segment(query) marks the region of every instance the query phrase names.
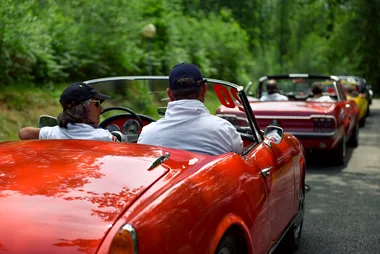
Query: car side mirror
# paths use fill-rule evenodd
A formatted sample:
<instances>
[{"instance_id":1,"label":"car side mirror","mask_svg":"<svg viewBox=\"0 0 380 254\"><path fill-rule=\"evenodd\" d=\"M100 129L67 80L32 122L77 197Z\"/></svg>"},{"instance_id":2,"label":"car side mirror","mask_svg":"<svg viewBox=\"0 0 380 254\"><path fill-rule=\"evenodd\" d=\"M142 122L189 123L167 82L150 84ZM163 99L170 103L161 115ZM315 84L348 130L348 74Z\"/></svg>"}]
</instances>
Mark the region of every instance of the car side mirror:
<instances>
[{"instance_id":1,"label":"car side mirror","mask_svg":"<svg viewBox=\"0 0 380 254\"><path fill-rule=\"evenodd\" d=\"M52 127L58 125L58 121L56 117L51 116L47 115L41 115L38 120L38 128L40 128L48 126Z\"/></svg>"},{"instance_id":2,"label":"car side mirror","mask_svg":"<svg viewBox=\"0 0 380 254\"><path fill-rule=\"evenodd\" d=\"M167 107L159 107L158 109L157 107L157 112L160 117L164 117L165 115L165 114Z\"/></svg>"},{"instance_id":3,"label":"car side mirror","mask_svg":"<svg viewBox=\"0 0 380 254\"><path fill-rule=\"evenodd\" d=\"M272 142L276 144L280 144L283 138L283 134L284 134L283 130L281 127L269 125L270 126L267 126L264 132L264 138L265 136L267 142L265 142L269 147L271 142Z\"/></svg>"}]
</instances>

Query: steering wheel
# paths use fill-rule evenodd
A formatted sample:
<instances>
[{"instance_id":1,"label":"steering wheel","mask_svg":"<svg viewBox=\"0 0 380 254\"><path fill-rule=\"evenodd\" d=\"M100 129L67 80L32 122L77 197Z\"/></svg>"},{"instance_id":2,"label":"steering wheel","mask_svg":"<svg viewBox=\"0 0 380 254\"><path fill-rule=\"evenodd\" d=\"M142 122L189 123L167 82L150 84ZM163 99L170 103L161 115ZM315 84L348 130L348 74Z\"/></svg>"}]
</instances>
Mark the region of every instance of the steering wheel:
<instances>
[{"instance_id":1,"label":"steering wheel","mask_svg":"<svg viewBox=\"0 0 380 254\"><path fill-rule=\"evenodd\" d=\"M103 114L110 111L115 110L119 110L124 111L134 116L138 122L141 127L141 129L144 125L141 119L138 115L138 114L131 110L131 109L119 106L112 106L114 107L105 108L101 114ZM105 123L108 123L108 119L110 118L108 118L104 120L99 124L99 127L103 128L107 127L105 125Z\"/></svg>"}]
</instances>

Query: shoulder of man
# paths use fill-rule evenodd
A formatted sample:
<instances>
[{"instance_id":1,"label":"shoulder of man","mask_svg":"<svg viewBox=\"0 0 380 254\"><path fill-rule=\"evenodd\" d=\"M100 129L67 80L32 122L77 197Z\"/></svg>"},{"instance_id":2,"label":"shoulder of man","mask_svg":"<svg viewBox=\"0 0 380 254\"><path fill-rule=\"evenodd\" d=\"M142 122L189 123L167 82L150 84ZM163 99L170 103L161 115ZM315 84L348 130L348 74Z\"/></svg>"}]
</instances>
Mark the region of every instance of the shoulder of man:
<instances>
[{"instance_id":1,"label":"shoulder of man","mask_svg":"<svg viewBox=\"0 0 380 254\"><path fill-rule=\"evenodd\" d=\"M284 100L289 100L287 96L283 95L281 95Z\"/></svg>"},{"instance_id":2,"label":"shoulder of man","mask_svg":"<svg viewBox=\"0 0 380 254\"><path fill-rule=\"evenodd\" d=\"M238 132L236 128L232 123L225 119L217 117L218 118L219 118L221 122L220 127L220 128L225 130L227 132L231 134L231 133L234 134L238 134L240 137L240 133L239 135Z\"/></svg>"}]
</instances>

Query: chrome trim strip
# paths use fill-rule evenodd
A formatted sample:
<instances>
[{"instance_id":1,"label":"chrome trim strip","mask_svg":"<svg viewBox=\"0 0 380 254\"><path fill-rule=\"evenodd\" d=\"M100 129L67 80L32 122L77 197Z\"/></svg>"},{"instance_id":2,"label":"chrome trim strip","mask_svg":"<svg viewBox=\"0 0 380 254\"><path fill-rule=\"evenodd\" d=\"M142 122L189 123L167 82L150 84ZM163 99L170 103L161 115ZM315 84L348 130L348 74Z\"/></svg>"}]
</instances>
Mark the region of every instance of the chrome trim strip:
<instances>
[{"instance_id":1,"label":"chrome trim strip","mask_svg":"<svg viewBox=\"0 0 380 254\"><path fill-rule=\"evenodd\" d=\"M319 137L333 137L336 133L336 131L327 133L319 132L293 132L287 131L287 133L289 133L297 137L298 136L302 136Z\"/></svg>"},{"instance_id":2,"label":"chrome trim strip","mask_svg":"<svg viewBox=\"0 0 380 254\"><path fill-rule=\"evenodd\" d=\"M101 78L84 81L84 83L89 84L97 83L106 81L110 81L127 80L145 80L149 79L154 80L167 80L168 78L168 76L118 76L114 77L111 77Z\"/></svg>"},{"instance_id":3,"label":"chrome trim strip","mask_svg":"<svg viewBox=\"0 0 380 254\"><path fill-rule=\"evenodd\" d=\"M337 80L333 80L335 81L333 82L336 93L338 100L336 101L341 101L344 99L342 98L341 97L339 91L338 84L336 83L340 80L338 78Z\"/></svg>"},{"instance_id":4,"label":"chrome trim strip","mask_svg":"<svg viewBox=\"0 0 380 254\"><path fill-rule=\"evenodd\" d=\"M260 78L259 81L261 82L269 78L266 77L268 76L264 76Z\"/></svg>"},{"instance_id":5,"label":"chrome trim strip","mask_svg":"<svg viewBox=\"0 0 380 254\"><path fill-rule=\"evenodd\" d=\"M148 170L152 170L153 169L159 165L161 164L168 159L169 159L170 155L169 151L168 153L167 151L164 155L160 156L154 161L152 163L148 169Z\"/></svg>"},{"instance_id":6,"label":"chrome trim strip","mask_svg":"<svg viewBox=\"0 0 380 254\"><path fill-rule=\"evenodd\" d=\"M138 247L137 242L138 244L137 237L137 233L135 229L131 224L128 223L126 224L120 228L119 232L124 231L128 231L131 236L134 243L134 254L138 254Z\"/></svg>"},{"instance_id":7,"label":"chrome trim strip","mask_svg":"<svg viewBox=\"0 0 380 254\"><path fill-rule=\"evenodd\" d=\"M289 74L289 77L293 78L302 77L306 78L309 77L309 74Z\"/></svg>"},{"instance_id":8,"label":"chrome trim strip","mask_svg":"<svg viewBox=\"0 0 380 254\"><path fill-rule=\"evenodd\" d=\"M83 83L90 84L92 84L107 81L129 80L168 80L170 76L113 76L115 77L110 77L94 79L91 80L83 81ZM238 85L227 81L209 78L205 78L208 82L212 82L218 84L228 85L228 86L236 88L239 92L239 90L244 90L244 87Z\"/></svg>"},{"instance_id":9,"label":"chrome trim strip","mask_svg":"<svg viewBox=\"0 0 380 254\"><path fill-rule=\"evenodd\" d=\"M274 168L271 166L272 167L268 167L261 170L261 172L264 178L265 176L265 178L268 177L270 174L270 170Z\"/></svg>"},{"instance_id":10,"label":"chrome trim strip","mask_svg":"<svg viewBox=\"0 0 380 254\"><path fill-rule=\"evenodd\" d=\"M290 119L304 120L308 120L314 118L328 118L335 119L335 117L331 115L325 115L313 114L315 115L305 116L282 116L278 115L272 116L259 116L261 115L256 116L256 119L287 119L292 120Z\"/></svg>"},{"instance_id":11,"label":"chrome trim strip","mask_svg":"<svg viewBox=\"0 0 380 254\"><path fill-rule=\"evenodd\" d=\"M271 148L272 148L271 141L270 141L267 139L266 138L263 142L264 144Z\"/></svg>"}]
</instances>

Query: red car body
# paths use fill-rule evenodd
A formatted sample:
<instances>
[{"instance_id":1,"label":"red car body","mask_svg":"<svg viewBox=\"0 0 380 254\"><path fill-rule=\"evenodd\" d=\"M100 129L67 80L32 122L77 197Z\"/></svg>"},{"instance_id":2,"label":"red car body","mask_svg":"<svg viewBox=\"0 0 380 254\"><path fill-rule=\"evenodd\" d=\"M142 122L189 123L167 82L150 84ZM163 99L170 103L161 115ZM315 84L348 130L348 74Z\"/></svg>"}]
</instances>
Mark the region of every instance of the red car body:
<instances>
[{"instance_id":1,"label":"red car body","mask_svg":"<svg viewBox=\"0 0 380 254\"><path fill-rule=\"evenodd\" d=\"M346 143L353 146L358 146L358 134L359 130L358 123L358 107L354 101L347 99L344 89L338 78L333 76L298 74L290 74L288 75L278 75L261 77L258 87L256 98L250 97L250 103L260 128L264 128L269 125L277 125L282 127L285 132L291 133L301 141L306 150L318 150L327 151L331 157L331 164L343 165L345 160ZM292 91L283 93L289 97L289 101L259 101L265 90L264 82L273 79L279 81L291 81L303 83L303 88L296 93ZM330 94L335 98L335 102L319 102L307 101L306 99L310 97L311 83L309 80L330 81L334 85L328 88ZM238 127L246 124L244 117L239 109L222 105L217 110L217 115L228 120ZM249 90L253 88L249 86L246 89L249 94L254 94Z\"/></svg>"},{"instance_id":2,"label":"red car body","mask_svg":"<svg viewBox=\"0 0 380 254\"><path fill-rule=\"evenodd\" d=\"M0 205L2 209L0 237L0 252L9 253L195 253L223 253L223 248L230 248L232 240L238 253L267 253L275 249L282 238L293 247L298 246L303 221L305 184L305 160L302 146L292 134L282 134L280 142L274 142L257 129L257 125L242 87L222 81L214 81L216 87L224 86L229 89L236 90L250 120L250 127L241 133L244 141L244 154L228 153L217 156L206 155L182 150L132 143L77 140L37 140L0 142ZM135 118L130 114L119 114L105 120L106 125L118 124ZM121 77L112 79L123 82L143 80L148 78ZM95 85L103 85L111 79L88 83ZM139 113L145 123L149 120ZM167 78L160 77L160 81L167 82Z\"/></svg>"}]
</instances>

